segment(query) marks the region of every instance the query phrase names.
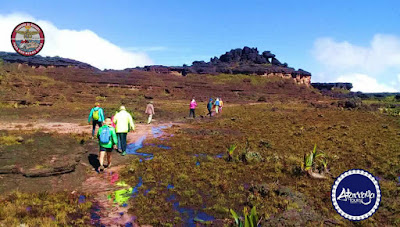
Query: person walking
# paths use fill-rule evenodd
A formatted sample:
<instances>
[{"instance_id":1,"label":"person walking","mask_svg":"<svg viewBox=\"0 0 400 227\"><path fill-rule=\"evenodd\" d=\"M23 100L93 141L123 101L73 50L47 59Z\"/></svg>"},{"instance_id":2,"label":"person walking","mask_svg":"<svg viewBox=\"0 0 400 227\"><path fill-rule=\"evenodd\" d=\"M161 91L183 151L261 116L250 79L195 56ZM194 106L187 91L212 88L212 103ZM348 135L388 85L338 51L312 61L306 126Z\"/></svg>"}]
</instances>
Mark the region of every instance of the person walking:
<instances>
[{"instance_id":1,"label":"person walking","mask_svg":"<svg viewBox=\"0 0 400 227\"><path fill-rule=\"evenodd\" d=\"M219 104L219 113L222 113L223 103L222 99L220 97Z\"/></svg>"},{"instance_id":2,"label":"person walking","mask_svg":"<svg viewBox=\"0 0 400 227\"><path fill-rule=\"evenodd\" d=\"M145 113L149 115L148 118L148 119L147 123L150 124L152 120L152 116L155 114L154 110L153 101L149 101L149 102L146 107Z\"/></svg>"},{"instance_id":3,"label":"person walking","mask_svg":"<svg viewBox=\"0 0 400 227\"><path fill-rule=\"evenodd\" d=\"M210 98L208 104L207 102L208 116L209 114L211 118L212 116L212 112L213 104L213 100L214 99Z\"/></svg>"},{"instance_id":4,"label":"person walking","mask_svg":"<svg viewBox=\"0 0 400 227\"><path fill-rule=\"evenodd\" d=\"M106 124L99 128L97 135L97 137L99 141L100 153L99 160L100 164L98 172L99 171L103 171L104 169L104 158L107 153L107 157L108 163L107 167L108 169L111 165L111 156L112 150L117 148L116 145L118 142L117 136L115 130L112 126L112 122L110 118L106 118L104 122Z\"/></svg>"},{"instance_id":5,"label":"person walking","mask_svg":"<svg viewBox=\"0 0 400 227\"><path fill-rule=\"evenodd\" d=\"M121 155L126 155L127 139L127 134L130 130L134 131L135 129L134 123L131 114L127 112L125 107L121 106L119 112L114 116L114 120L113 120L116 126L116 132L118 140L118 151L121 152Z\"/></svg>"},{"instance_id":6,"label":"person walking","mask_svg":"<svg viewBox=\"0 0 400 227\"><path fill-rule=\"evenodd\" d=\"M92 139L94 138L96 126L97 125L100 127L98 128L102 127L102 124L104 120L104 112L102 108L100 108L100 103L96 102L98 103L95 103L95 107L92 108L89 115L88 120L89 125L91 120L92 122Z\"/></svg>"},{"instance_id":7,"label":"person walking","mask_svg":"<svg viewBox=\"0 0 400 227\"><path fill-rule=\"evenodd\" d=\"M219 98L217 98L214 104L215 106L215 111L217 115L219 113L219 109L220 103Z\"/></svg>"},{"instance_id":8,"label":"person walking","mask_svg":"<svg viewBox=\"0 0 400 227\"><path fill-rule=\"evenodd\" d=\"M189 119L192 115L193 117L194 119L195 117L195 109L197 106L197 104L194 98L194 96L192 100L190 103L190 108Z\"/></svg>"}]
</instances>

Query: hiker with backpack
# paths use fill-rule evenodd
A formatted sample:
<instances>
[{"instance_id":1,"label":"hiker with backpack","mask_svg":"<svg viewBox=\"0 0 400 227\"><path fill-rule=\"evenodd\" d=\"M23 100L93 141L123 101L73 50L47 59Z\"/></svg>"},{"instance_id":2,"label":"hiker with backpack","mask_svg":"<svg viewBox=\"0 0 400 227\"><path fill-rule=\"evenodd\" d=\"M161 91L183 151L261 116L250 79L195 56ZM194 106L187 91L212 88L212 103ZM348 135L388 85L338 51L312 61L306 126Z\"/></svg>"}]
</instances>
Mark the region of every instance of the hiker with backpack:
<instances>
[{"instance_id":1,"label":"hiker with backpack","mask_svg":"<svg viewBox=\"0 0 400 227\"><path fill-rule=\"evenodd\" d=\"M96 104L95 102L95 107L92 108L89 115L88 120L89 125L91 120L92 120L92 139L94 138L96 126L97 125L100 127L98 128L102 127L102 124L104 120L104 113L102 108L100 108L100 104L97 102Z\"/></svg>"},{"instance_id":2,"label":"hiker with backpack","mask_svg":"<svg viewBox=\"0 0 400 227\"><path fill-rule=\"evenodd\" d=\"M131 114L127 112L125 107L121 106L119 111L114 117L113 122L115 123L116 127L116 132L118 140L118 152L120 152L122 156L126 155L127 139L127 134L130 130L134 131L135 129L134 123Z\"/></svg>"},{"instance_id":3,"label":"hiker with backpack","mask_svg":"<svg viewBox=\"0 0 400 227\"><path fill-rule=\"evenodd\" d=\"M192 115L193 117L194 119L195 117L195 109L197 106L197 104L193 96L191 103L190 101L190 108L189 119Z\"/></svg>"},{"instance_id":4,"label":"hiker with backpack","mask_svg":"<svg viewBox=\"0 0 400 227\"><path fill-rule=\"evenodd\" d=\"M112 122L110 118L108 118L104 120L105 125L99 128L97 135L97 137L99 141L100 150L99 163L100 161L99 171L103 171L104 169L104 159L106 153L108 162L107 168L111 167L111 155L113 148L116 149L116 145L118 142L117 136L114 128L111 126Z\"/></svg>"},{"instance_id":5,"label":"hiker with backpack","mask_svg":"<svg viewBox=\"0 0 400 227\"><path fill-rule=\"evenodd\" d=\"M223 102L221 98L219 98L219 113L221 113L222 115Z\"/></svg>"},{"instance_id":6,"label":"hiker with backpack","mask_svg":"<svg viewBox=\"0 0 400 227\"><path fill-rule=\"evenodd\" d=\"M147 123L150 124L152 120L152 116L155 114L154 110L153 101L149 101L149 102L146 107L145 113L149 115L148 118L148 119Z\"/></svg>"},{"instance_id":7,"label":"hiker with backpack","mask_svg":"<svg viewBox=\"0 0 400 227\"><path fill-rule=\"evenodd\" d=\"M208 104L207 103L208 114L206 115L210 115L211 118L212 116L212 110L213 104L213 100L214 99L210 98Z\"/></svg>"},{"instance_id":8,"label":"hiker with backpack","mask_svg":"<svg viewBox=\"0 0 400 227\"><path fill-rule=\"evenodd\" d=\"M218 114L219 112L220 102L218 97L214 103L215 107L215 113Z\"/></svg>"}]
</instances>

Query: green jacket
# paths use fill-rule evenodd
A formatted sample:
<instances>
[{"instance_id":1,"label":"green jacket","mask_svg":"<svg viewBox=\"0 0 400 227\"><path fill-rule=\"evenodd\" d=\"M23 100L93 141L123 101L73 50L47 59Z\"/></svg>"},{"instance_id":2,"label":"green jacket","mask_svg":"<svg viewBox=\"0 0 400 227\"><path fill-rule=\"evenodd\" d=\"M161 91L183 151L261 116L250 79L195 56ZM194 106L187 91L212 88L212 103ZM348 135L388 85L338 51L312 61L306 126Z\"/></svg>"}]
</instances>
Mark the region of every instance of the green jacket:
<instances>
[{"instance_id":1,"label":"green jacket","mask_svg":"<svg viewBox=\"0 0 400 227\"><path fill-rule=\"evenodd\" d=\"M99 138L99 145L102 147L107 148L111 148L118 142L115 130L112 126L104 125L100 128L99 129L97 135L98 140ZM109 127L110 132L111 136L110 141L106 144L101 143L100 140L100 136L101 132L105 127Z\"/></svg>"}]
</instances>

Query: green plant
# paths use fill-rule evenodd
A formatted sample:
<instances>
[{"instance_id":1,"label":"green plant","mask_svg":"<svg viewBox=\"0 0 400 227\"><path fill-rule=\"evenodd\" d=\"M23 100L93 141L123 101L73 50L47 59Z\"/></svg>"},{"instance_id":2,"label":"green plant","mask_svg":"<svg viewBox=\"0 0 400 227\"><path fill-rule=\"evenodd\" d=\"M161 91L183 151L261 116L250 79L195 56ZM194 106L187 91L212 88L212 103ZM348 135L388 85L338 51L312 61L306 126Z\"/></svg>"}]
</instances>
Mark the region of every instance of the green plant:
<instances>
[{"instance_id":1,"label":"green plant","mask_svg":"<svg viewBox=\"0 0 400 227\"><path fill-rule=\"evenodd\" d=\"M243 210L244 219L238 216L238 215L234 210L230 209L231 214L234 219L237 226L242 227L255 227L259 226L259 223L261 219L259 219L256 209L256 208L254 205L249 214L247 206L246 208L245 206Z\"/></svg>"},{"instance_id":2,"label":"green plant","mask_svg":"<svg viewBox=\"0 0 400 227\"><path fill-rule=\"evenodd\" d=\"M238 145L235 144L231 145L228 149L228 161L231 161L233 158L233 153L237 147L237 146Z\"/></svg>"},{"instance_id":3,"label":"green plant","mask_svg":"<svg viewBox=\"0 0 400 227\"><path fill-rule=\"evenodd\" d=\"M301 167L302 169L303 170L307 172L309 176L316 178L325 178L325 176L313 172L317 167L317 162L321 163L322 164L325 171L327 171L327 161L324 153L320 152L317 151L317 144L315 144L314 147L313 151L308 154L309 155L305 154L304 156L304 160ZM317 160L320 156L321 158Z\"/></svg>"}]
</instances>

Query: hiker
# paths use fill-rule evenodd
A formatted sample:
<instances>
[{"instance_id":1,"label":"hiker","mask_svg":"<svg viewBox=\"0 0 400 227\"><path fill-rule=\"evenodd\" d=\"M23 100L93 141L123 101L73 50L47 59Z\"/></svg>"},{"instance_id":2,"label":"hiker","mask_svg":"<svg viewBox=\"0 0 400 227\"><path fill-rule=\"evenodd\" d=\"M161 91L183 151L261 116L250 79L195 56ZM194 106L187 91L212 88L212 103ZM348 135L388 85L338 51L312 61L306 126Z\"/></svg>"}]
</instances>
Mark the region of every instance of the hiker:
<instances>
[{"instance_id":1,"label":"hiker","mask_svg":"<svg viewBox=\"0 0 400 227\"><path fill-rule=\"evenodd\" d=\"M125 107L121 106L119 111L114 117L113 123L114 122L116 126L116 132L118 140L118 152L120 152L122 156L126 155L126 151L127 143L126 138L127 140L127 134L130 130L134 131L135 129L134 123L131 114L127 112Z\"/></svg>"},{"instance_id":2,"label":"hiker","mask_svg":"<svg viewBox=\"0 0 400 227\"><path fill-rule=\"evenodd\" d=\"M219 102L219 113L222 113L223 103L222 99L220 97Z\"/></svg>"},{"instance_id":3,"label":"hiker","mask_svg":"<svg viewBox=\"0 0 400 227\"><path fill-rule=\"evenodd\" d=\"M155 114L154 110L153 101L149 101L149 102L146 107L145 113L149 115L148 118L148 122L146 123L150 124L152 120L152 116Z\"/></svg>"},{"instance_id":4,"label":"hiker","mask_svg":"<svg viewBox=\"0 0 400 227\"><path fill-rule=\"evenodd\" d=\"M94 138L96 125L98 125L100 129L101 126L102 128L102 124L104 120L104 113L102 108L100 108L100 104L97 102L96 104L95 102L95 107L92 108L89 115L88 120L89 125L91 120L92 120L92 139Z\"/></svg>"},{"instance_id":5,"label":"hiker","mask_svg":"<svg viewBox=\"0 0 400 227\"><path fill-rule=\"evenodd\" d=\"M115 130L116 126L114 122L114 118L115 116L118 112L117 110L114 115L113 114L111 118L112 124L111 125Z\"/></svg>"},{"instance_id":6,"label":"hiker","mask_svg":"<svg viewBox=\"0 0 400 227\"><path fill-rule=\"evenodd\" d=\"M214 99L210 98L208 104L207 103L208 114L206 115L210 115L211 118L212 116L212 110L213 104L213 100Z\"/></svg>"},{"instance_id":7,"label":"hiker","mask_svg":"<svg viewBox=\"0 0 400 227\"><path fill-rule=\"evenodd\" d=\"M217 98L214 104L215 106L215 113L218 114L219 113L219 109L220 103L219 98Z\"/></svg>"},{"instance_id":8,"label":"hiker","mask_svg":"<svg viewBox=\"0 0 400 227\"><path fill-rule=\"evenodd\" d=\"M98 129L97 137L99 141L100 150L99 163L100 161L99 171L103 171L104 169L104 157L107 152L107 157L108 163L107 167L108 169L111 165L111 156L112 150L117 148L116 145L118 142L117 136L114 128L111 126L112 122L110 118L106 118L104 122L106 124Z\"/></svg>"},{"instance_id":9,"label":"hiker","mask_svg":"<svg viewBox=\"0 0 400 227\"><path fill-rule=\"evenodd\" d=\"M191 103L190 101L190 110L189 119L192 115L193 117L194 119L195 117L195 109L197 106L197 104L193 96Z\"/></svg>"}]
</instances>

